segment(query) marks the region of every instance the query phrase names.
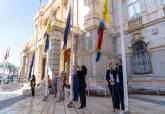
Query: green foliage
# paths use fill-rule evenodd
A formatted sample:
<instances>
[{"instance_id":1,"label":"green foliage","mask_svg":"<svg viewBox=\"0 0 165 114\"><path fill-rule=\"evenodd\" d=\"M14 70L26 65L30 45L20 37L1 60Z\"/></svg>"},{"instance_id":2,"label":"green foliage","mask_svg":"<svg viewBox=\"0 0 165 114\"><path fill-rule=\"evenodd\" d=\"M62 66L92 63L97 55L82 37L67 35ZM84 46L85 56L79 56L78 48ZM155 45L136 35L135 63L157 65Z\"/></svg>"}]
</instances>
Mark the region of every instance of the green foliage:
<instances>
[{"instance_id":1,"label":"green foliage","mask_svg":"<svg viewBox=\"0 0 165 114\"><path fill-rule=\"evenodd\" d=\"M0 63L0 67L4 69L8 70L9 74L11 73L15 74L18 70L18 66L17 68L14 64L10 63Z\"/></svg>"}]
</instances>

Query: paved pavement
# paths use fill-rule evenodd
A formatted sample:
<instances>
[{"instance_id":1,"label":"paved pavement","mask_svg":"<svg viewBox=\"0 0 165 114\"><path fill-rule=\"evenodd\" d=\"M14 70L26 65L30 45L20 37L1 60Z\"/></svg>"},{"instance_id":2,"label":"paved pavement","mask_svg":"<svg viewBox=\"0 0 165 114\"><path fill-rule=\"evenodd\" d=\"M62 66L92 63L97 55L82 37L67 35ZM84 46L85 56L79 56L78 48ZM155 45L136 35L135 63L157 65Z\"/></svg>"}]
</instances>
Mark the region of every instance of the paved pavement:
<instances>
[{"instance_id":1,"label":"paved pavement","mask_svg":"<svg viewBox=\"0 0 165 114\"><path fill-rule=\"evenodd\" d=\"M48 101L43 101L43 98L44 89L40 89L43 90L43 91L38 91L36 96L35 97L25 96L20 95L21 91L14 91L18 94L16 96L8 97L6 96L6 98L0 100L0 114L113 114L112 109L113 111L111 98L99 97L87 97L87 107L84 109L77 109L79 106L79 102L76 106L76 108L67 108L67 105L69 101L69 96L64 100L66 101L58 102L57 102L56 98L53 97L55 96L50 95ZM132 114L165 114L165 96L161 96L143 95L130 95L129 100L129 106L131 113ZM2 94L0 94L0 99L2 96ZM7 92L6 95L9 94ZM10 93L11 95L13 92Z\"/></svg>"},{"instance_id":2,"label":"paved pavement","mask_svg":"<svg viewBox=\"0 0 165 114\"><path fill-rule=\"evenodd\" d=\"M53 95L49 96L49 100L47 101L43 101L43 95L40 94L34 97L23 97L18 100L14 105L13 103L12 105L11 100L6 101L7 103L8 101L10 105L7 105L2 108L0 108L0 114L115 114L112 112L113 108L112 110L111 98L97 97L87 97L87 105L86 109L80 109L82 110L77 109L79 106L79 104L76 105L76 108L71 109L66 107L69 101L68 97L65 101L61 102L57 102ZM130 110L132 113L133 114L165 114L165 108L164 110L165 105L152 102L152 103L147 101L143 99L136 99L137 97L136 95L136 98L130 98L129 101ZM0 105L2 102L1 100Z\"/></svg>"}]
</instances>

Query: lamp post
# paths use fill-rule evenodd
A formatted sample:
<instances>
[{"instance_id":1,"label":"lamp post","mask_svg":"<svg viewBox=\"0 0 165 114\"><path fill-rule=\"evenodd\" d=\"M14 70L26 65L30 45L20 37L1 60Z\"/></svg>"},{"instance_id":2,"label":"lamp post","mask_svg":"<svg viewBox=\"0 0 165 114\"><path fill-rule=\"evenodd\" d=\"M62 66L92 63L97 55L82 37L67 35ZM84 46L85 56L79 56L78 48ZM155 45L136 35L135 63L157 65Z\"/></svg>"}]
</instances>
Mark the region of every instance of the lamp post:
<instances>
[{"instance_id":1,"label":"lamp post","mask_svg":"<svg viewBox=\"0 0 165 114\"><path fill-rule=\"evenodd\" d=\"M122 0L118 0L118 11L119 17L120 31L121 46L122 60L123 76L124 90L124 98L125 112L129 112L128 101L128 93L127 80L126 65L126 61L125 50L124 35L124 30L123 23L124 25L123 19L123 15L122 4Z\"/></svg>"}]
</instances>

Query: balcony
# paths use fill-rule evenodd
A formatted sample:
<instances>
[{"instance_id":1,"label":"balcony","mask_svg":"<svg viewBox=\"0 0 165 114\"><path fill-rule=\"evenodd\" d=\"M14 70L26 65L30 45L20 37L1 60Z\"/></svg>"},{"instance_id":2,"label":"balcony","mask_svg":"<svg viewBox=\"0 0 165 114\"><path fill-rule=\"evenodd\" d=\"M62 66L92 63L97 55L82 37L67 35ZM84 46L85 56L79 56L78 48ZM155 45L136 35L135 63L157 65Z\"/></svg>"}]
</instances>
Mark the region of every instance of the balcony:
<instances>
[{"instance_id":1,"label":"balcony","mask_svg":"<svg viewBox=\"0 0 165 114\"><path fill-rule=\"evenodd\" d=\"M142 16L138 16L138 17L131 19L128 21L128 27L129 31L132 31L143 27L143 21Z\"/></svg>"}]
</instances>

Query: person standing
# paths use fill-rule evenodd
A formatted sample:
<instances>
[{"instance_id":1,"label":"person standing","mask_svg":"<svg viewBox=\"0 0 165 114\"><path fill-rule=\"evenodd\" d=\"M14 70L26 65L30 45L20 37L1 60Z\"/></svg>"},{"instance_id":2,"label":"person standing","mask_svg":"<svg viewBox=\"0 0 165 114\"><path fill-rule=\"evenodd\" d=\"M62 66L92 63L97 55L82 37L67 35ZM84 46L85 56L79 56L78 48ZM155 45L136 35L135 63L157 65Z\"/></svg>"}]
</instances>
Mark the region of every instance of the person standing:
<instances>
[{"instance_id":1,"label":"person standing","mask_svg":"<svg viewBox=\"0 0 165 114\"><path fill-rule=\"evenodd\" d=\"M116 91L116 82L115 84L116 76L115 71L113 67L113 64L111 63L109 63L109 68L106 73L106 78L110 92L112 97L113 111L114 112L118 112L119 108L119 103Z\"/></svg>"},{"instance_id":2,"label":"person standing","mask_svg":"<svg viewBox=\"0 0 165 114\"><path fill-rule=\"evenodd\" d=\"M73 66L72 77L73 85L70 85L74 87L72 87L73 91L73 101L77 102L78 100L78 85L77 72L77 66L75 65Z\"/></svg>"},{"instance_id":3,"label":"person standing","mask_svg":"<svg viewBox=\"0 0 165 114\"><path fill-rule=\"evenodd\" d=\"M116 70L116 82L117 94L119 98L119 107L121 104L121 108L124 112L125 107L124 104L124 95L123 80L123 75L122 64L122 60L118 60L117 62L115 72Z\"/></svg>"},{"instance_id":4,"label":"person standing","mask_svg":"<svg viewBox=\"0 0 165 114\"><path fill-rule=\"evenodd\" d=\"M48 94L49 96L52 85L52 81L49 75L48 76Z\"/></svg>"},{"instance_id":5,"label":"person standing","mask_svg":"<svg viewBox=\"0 0 165 114\"><path fill-rule=\"evenodd\" d=\"M86 99L85 90L87 85L85 79L85 78L87 74L87 69L85 65L82 65L80 70L79 68L77 72L78 84L79 90L80 102L81 106L78 108L81 109L83 108L86 107Z\"/></svg>"},{"instance_id":6,"label":"person standing","mask_svg":"<svg viewBox=\"0 0 165 114\"><path fill-rule=\"evenodd\" d=\"M32 76L31 82L30 86L31 84L31 90L32 94L30 95L35 96L35 92L36 80L34 73Z\"/></svg>"},{"instance_id":7,"label":"person standing","mask_svg":"<svg viewBox=\"0 0 165 114\"><path fill-rule=\"evenodd\" d=\"M57 88L58 76L58 72L56 70L55 73L53 80L54 92L54 97L56 97L57 93Z\"/></svg>"},{"instance_id":8,"label":"person standing","mask_svg":"<svg viewBox=\"0 0 165 114\"><path fill-rule=\"evenodd\" d=\"M63 91L63 99L62 97L63 101L65 98L65 87L67 87L67 79L66 74L63 70L63 89L62 87Z\"/></svg>"},{"instance_id":9,"label":"person standing","mask_svg":"<svg viewBox=\"0 0 165 114\"><path fill-rule=\"evenodd\" d=\"M61 72L59 76L57 88L57 93L58 101L61 101L63 98L63 82L64 78L63 80L64 76L63 78L63 72Z\"/></svg>"}]
</instances>

